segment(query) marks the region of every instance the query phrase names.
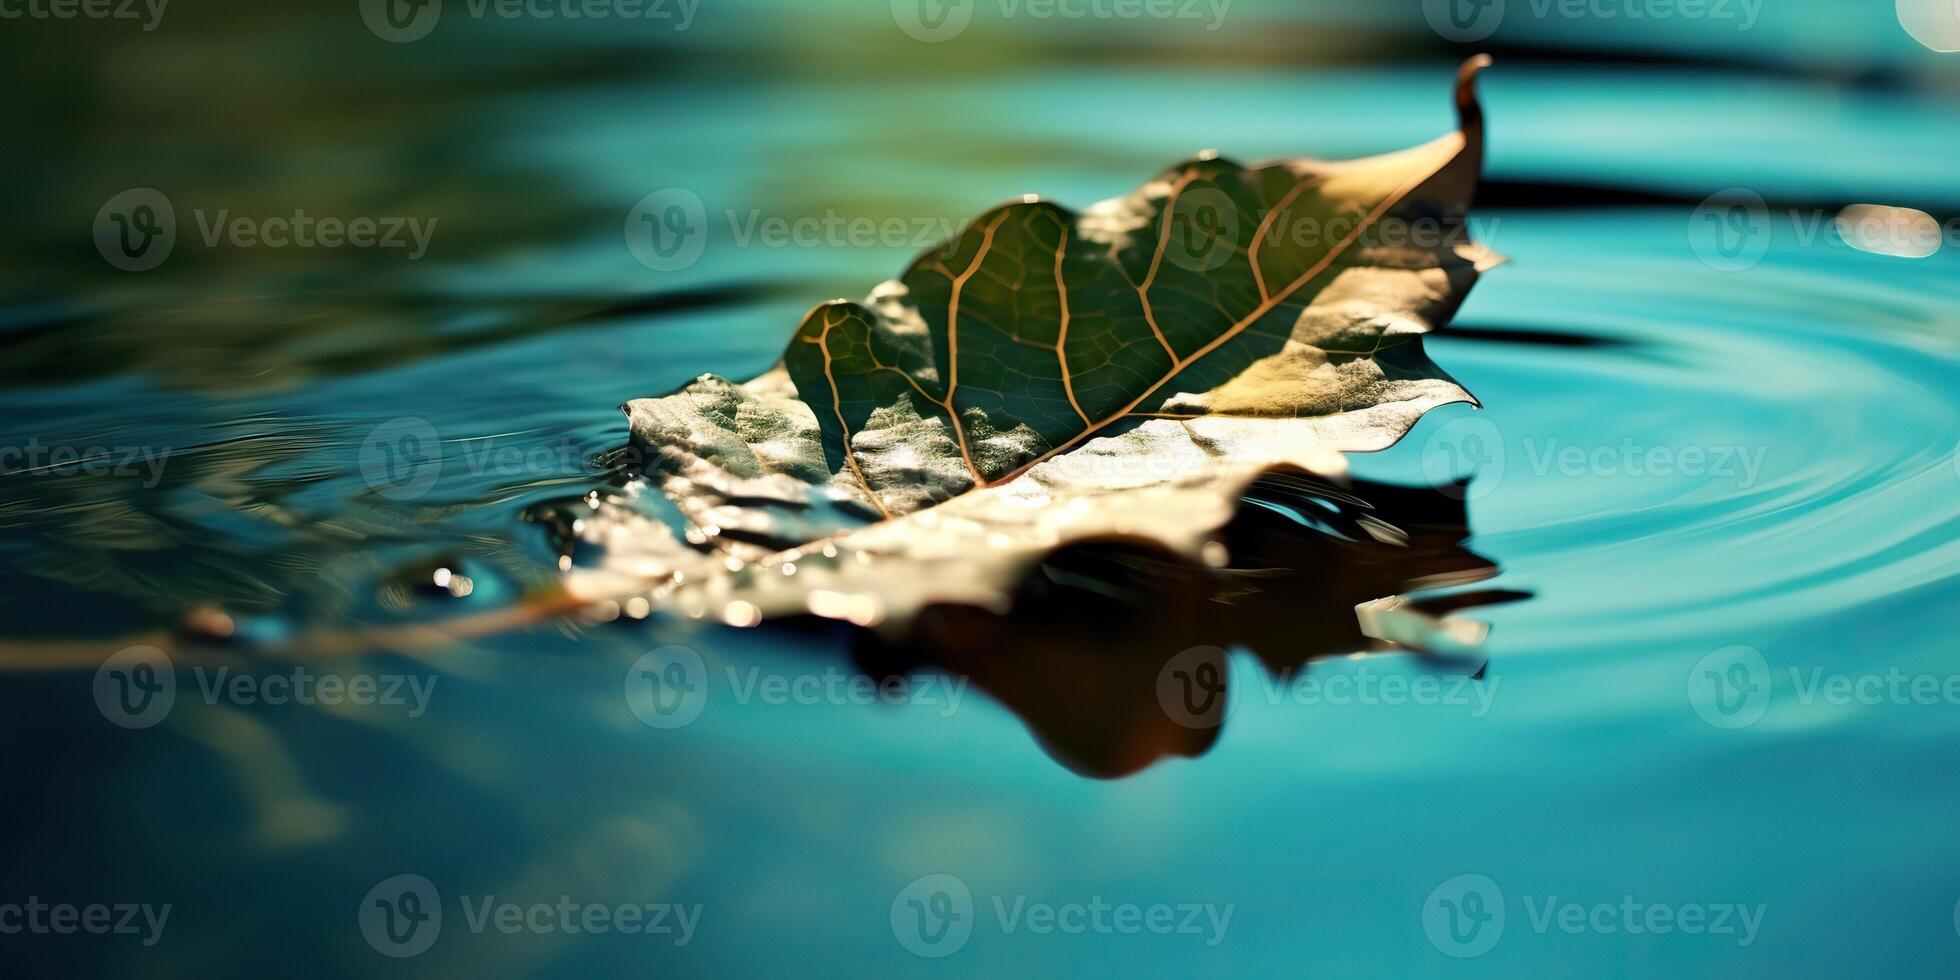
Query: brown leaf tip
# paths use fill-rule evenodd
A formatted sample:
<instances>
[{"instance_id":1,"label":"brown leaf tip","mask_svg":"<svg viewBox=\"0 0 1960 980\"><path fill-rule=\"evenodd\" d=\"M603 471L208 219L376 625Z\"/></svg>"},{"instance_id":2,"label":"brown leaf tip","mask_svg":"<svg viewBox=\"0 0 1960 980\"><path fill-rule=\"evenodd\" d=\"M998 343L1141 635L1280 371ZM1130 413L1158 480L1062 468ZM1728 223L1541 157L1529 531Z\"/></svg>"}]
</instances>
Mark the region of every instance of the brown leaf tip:
<instances>
[{"instance_id":1,"label":"brown leaf tip","mask_svg":"<svg viewBox=\"0 0 1960 980\"><path fill-rule=\"evenodd\" d=\"M1478 74L1494 62L1488 54L1478 54L1463 62L1458 71L1454 96L1455 103L1461 122L1467 127L1472 116L1481 119L1481 110L1478 98L1476 82Z\"/></svg>"},{"instance_id":2,"label":"brown leaf tip","mask_svg":"<svg viewBox=\"0 0 1960 980\"><path fill-rule=\"evenodd\" d=\"M1459 121L1459 129L1471 151L1481 157L1484 121L1476 84L1479 73L1492 64L1492 58L1486 54L1478 54L1464 61L1458 71L1454 96L1455 105Z\"/></svg>"}]
</instances>

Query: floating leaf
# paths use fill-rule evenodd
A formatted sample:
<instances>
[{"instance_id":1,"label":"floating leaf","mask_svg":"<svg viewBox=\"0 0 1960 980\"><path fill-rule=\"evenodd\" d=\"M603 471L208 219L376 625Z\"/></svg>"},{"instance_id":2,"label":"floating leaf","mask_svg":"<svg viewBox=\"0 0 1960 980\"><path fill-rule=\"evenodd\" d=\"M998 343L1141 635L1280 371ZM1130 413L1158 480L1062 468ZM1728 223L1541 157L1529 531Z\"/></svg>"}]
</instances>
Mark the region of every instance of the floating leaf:
<instances>
[{"instance_id":1,"label":"floating leaf","mask_svg":"<svg viewBox=\"0 0 1960 980\"><path fill-rule=\"evenodd\" d=\"M1090 541L1124 541L1212 568L1230 560L1218 537L1254 481L1280 470L1340 479L1344 453L1389 447L1432 407L1474 400L1423 355L1419 336L1448 318L1494 255L1468 240L1462 229L1482 160L1482 117L1473 86L1482 58L1464 64L1456 86L1460 130L1410 150L1348 162L1288 160L1246 167L1208 153L1168 170L1133 193L1077 212L1029 198L994 208L861 302L825 302L807 314L778 367L745 384L706 375L672 395L627 404L640 480L620 494L590 497L579 518L559 524L566 546L601 546L605 558L570 575L573 594L750 625L770 616L812 614L902 633L923 608L955 604L1004 613L1027 574L1060 549ZM673 537L659 513L664 501L679 509L687 541Z\"/></svg>"}]
</instances>

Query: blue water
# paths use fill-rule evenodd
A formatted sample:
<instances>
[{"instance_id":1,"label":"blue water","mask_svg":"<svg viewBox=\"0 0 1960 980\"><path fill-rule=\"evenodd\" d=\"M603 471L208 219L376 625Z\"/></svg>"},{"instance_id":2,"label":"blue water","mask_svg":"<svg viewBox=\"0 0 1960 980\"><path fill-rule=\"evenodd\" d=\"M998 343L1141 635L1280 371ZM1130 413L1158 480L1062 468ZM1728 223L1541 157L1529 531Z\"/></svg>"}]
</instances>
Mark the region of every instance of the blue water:
<instances>
[{"instance_id":1,"label":"blue water","mask_svg":"<svg viewBox=\"0 0 1960 980\"><path fill-rule=\"evenodd\" d=\"M1447 704L1299 702L1246 654L1232 658L1233 711L1210 751L1107 781L1060 766L1013 714L975 689L950 704L742 703L726 678L852 670L836 636L546 618L443 643L363 629L462 620L548 595L557 557L527 509L601 484L600 455L627 435L617 405L710 372L742 377L768 367L805 308L892 275L929 239L862 247L741 245L729 220L865 215L950 223L1024 191L1079 204L1115 195L1203 146L1243 159L1387 151L1447 130L1453 53L1408 16L1361 4L1239 6L1223 28L976 21L974 36L936 47L906 41L880 1L821 13L706 0L689 32L643 34L446 20L431 40L396 47L373 39L350 10L186 12L152 37L99 31L21 53L36 96L8 154L29 169L0 312L0 443L141 450L160 471L0 476L2 722L13 739L0 900L171 904L162 937L3 935L0 952L27 974L540 976L1188 972L1206 975L1950 975L1960 958L1960 850L1951 832L1960 731L1952 615L1960 596L1960 241L1923 260L1860 252L1782 212L1863 202L1960 212L1953 64L1913 45L1882 3L1765 7L1754 31L1511 20L1495 40L1536 52L1486 74L1490 181L1517 191L1478 211L1483 239L1506 255L1428 352L1484 404L1437 410L1394 449L1353 460L1359 477L1402 484L1468 474L1468 548L1502 570L1484 585L1529 597L1460 613L1491 626L1484 677ZM112 725L92 694L101 657L138 641L175 651L185 620L217 609L239 636L213 663L262 677L307 670L433 682L426 710L203 701L182 658L175 708L151 729ZM293 210L437 217L429 255L205 246L188 216L194 208L270 215ZM489 895L520 902L699 904L691 937L471 931L462 902ZM85 229L103 199L139 185L167 193L185 227L167 264L140 274L103 266ZM650 272L621 240L633 202L666 186L699 194L712 221L702 259L680 271ZM637 657L673 643L698 652L713 683L699 718L678 729L642 725L621 690ZM426 876L446 902L441 936L419 956L390 959L364 938L358 915L372 886L399 873ZM1231 918L1196 932L1045 934L995 911L1013 905L1194 905ZM1760 262L1721 272L1696 252L1695 201L1734 186L1771 201ZM379 424L423 419L446 450L436 483L409 500L378 493L360 450ZM966 885L969 939L915 956L894 917L913 881L934 873ZM1429 932L1463 874L1506 918L1463 942ZM1759 921L1734 931L1628 930L1622 901L1675 916L1734 905ZM1315 664L1317 680L1437 677L1433 664L1395 654ZM1935 697L1831 698L1811 680L1932 685ZM464 599L422 586L433 563L470 575ZM1625 52L1720 63L1585 61ZM1552 207L1516 207L1566 187L1592 188ZM1743 685L1707 692L1737 662Z\"/></svg>"}]
</instances>

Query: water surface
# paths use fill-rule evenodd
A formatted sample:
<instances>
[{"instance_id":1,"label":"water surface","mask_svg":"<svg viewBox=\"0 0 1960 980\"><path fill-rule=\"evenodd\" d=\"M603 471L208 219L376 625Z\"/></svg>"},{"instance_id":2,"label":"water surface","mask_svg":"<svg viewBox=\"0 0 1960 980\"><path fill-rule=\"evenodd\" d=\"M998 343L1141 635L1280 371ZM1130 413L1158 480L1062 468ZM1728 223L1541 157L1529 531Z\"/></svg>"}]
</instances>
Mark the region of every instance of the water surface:
<instances>
[{"instance_id":1,"label":"water surface","mask_svg":"<svg viewBox=\"0 0 1960 980\"><path fill-rule=\"evenodd\" d=\"M144 731L107 724L84 668L9 673L2 710L18 738L6 890L63 900L172 902L158 946L46 935L19 946L29 966L149 975L422 971L547 976L1140 969L1364 975L1942 973L1959 957L1952 833L1960 703L1825 697L1818 678L1950 678L1960 547L1955 249L1913 260L1855 250L1804 223L1855 201L1954 211L1955 90L1884 22L1828 4L1801 30L1780 12L1750 36L1640 35L1663 65L1523 57L1487 75L1492 201L1477 211L1486 241L1513 261L1487 276L1428 353L1484 402L1436 411L1395 448L1353 461L1361 478L1408 485L1467 475L1468 548L1502 569L1484 584L1530 597L1465 613L1492 626L1475 692L1444 704L1303 702L1243 654L1232 658L1233 713L1209 751L1118 780L1086 780L1056 762L1009 711L975 691L958 705L743 704L728 679L851 669L838 636L551 620L447 644L300 658L314 671L435 679L426 709L205 704L185 669L171 716ZM710 371L740 378L768 366L805 308L892 275L930 238L862 246L739 244L747 221L863 215L940 228L1023 191L1079 204L1114 195L1201 147L1243 158L1376 153L1445 131L1453 52L1411 28L1344 57L1282 59L1257 43L1262 31L1304 29L1259 7L1156 64L1120 54L1134 37L1008 25L990 46L912 46L877 9L828 19L731 3L682 35L631 39L552 27L520 41L491 23L449 22L427 43L381 45L348 13L260 14L250 46L225 43L242 29L194 12L151 44L95 34L66 52L26 54L44 78L8 156L30 163L0 330L0 443L103 448L161 464L108 475L45 470L0 476L6 653L27 667L171 633L193 608L220 607L250 641L438 620L516 606L554 581L556 554L526 509L600 484L599 455L626 437L618 405ZM363 940L355 910L377 881L424 874L446 894L701 904L700 927L684 947L646 936L471 935L452 900L441 940L420 958L384 960ZM189 216L196 210L435 217L429 254L206 246ZM1198 935L1043 935L1003 929L992 902L1085 903L1231 905L1220 942ZM104 267L86 231L103 199L138 185L167 193L184 227L166 264L143 274ZM1761 907L1751 935L1533 927L1547 901L1620 904ZM714 684L699 719L669 731L641 724L620 692L635 659L670 643L698 651ZM621 224L636 200L667 186L699 194L711 220L699 262L651 272L624 247ZM975 931L948 961L916 957L893 935L892 906L908 882L942 872L971 889ZM1493 949L1461 960L1424 934L1433 889L1465 873L1496 883L1509 918ZM422 419L444 447L439 477L418 496L390 495L362 466L364 441L397 419ZM1766 199L1762 255L1741 270L1697 235L1696 202L1732 186ZM1760 653L1767 704L1705 697L1738 645ZM1400 654L1316 664L1315 679L1437 676L1434 666ZM1566 54L1558 30L1527 22L1497 40ZM467 598L418 587L433 562L468 572ZM1387 30L1338 5L1312 25ZM232 666L264 675L288 668L242 655ZM74 113L52 109L59 88L84 96ZM853 42L890 55L840 63Z\"/></svg>"}]
</instances>

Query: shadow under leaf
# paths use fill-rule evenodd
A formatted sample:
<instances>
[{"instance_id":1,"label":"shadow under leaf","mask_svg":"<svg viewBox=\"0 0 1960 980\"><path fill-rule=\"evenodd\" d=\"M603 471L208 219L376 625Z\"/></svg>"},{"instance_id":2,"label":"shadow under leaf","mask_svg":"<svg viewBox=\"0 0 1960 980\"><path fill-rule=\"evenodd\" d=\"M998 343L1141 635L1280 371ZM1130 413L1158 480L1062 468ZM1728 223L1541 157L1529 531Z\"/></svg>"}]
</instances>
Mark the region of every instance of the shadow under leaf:
<instances>
[{"instance_id":1,"label":"shadow under leaf","mask_svg":"<svg viewBox=\"0 0 1960 980\"><path fill-rule=\"evenodd\" d=\"M1404 649L1382 635L1428 639L1414 650L1436 669L1478 678L1484 666L1480 625L1453 618L1460 609L1526 598L1526 593L1498 590L1452 591L1427 600L1401 601L1403 594L1482 581L1497 574L1497 566L1462 546L1469 533L1459 486L1414 488L1359 481L1345 487L1305 474L1278 472L1256 481L1220 538L1227 565L1210 569L1124 539L1076 545L1053 553L1017 590L1005 615L966 605L931 605L897 641L870 630L849 630L857 669L878 679L936 670L967 678L1018 716L1050 755L1072 771L1099 779L1131 775L1168 756L1199 757L1213 746L1229 712L1227 650L1248 649L1274 678L1289 678L1314 660L1372 650ZM829 621L808 619L805 628L835 629ZM1395 629L1369 631L1385 615Z\"/></svg>"}]
</instances>

